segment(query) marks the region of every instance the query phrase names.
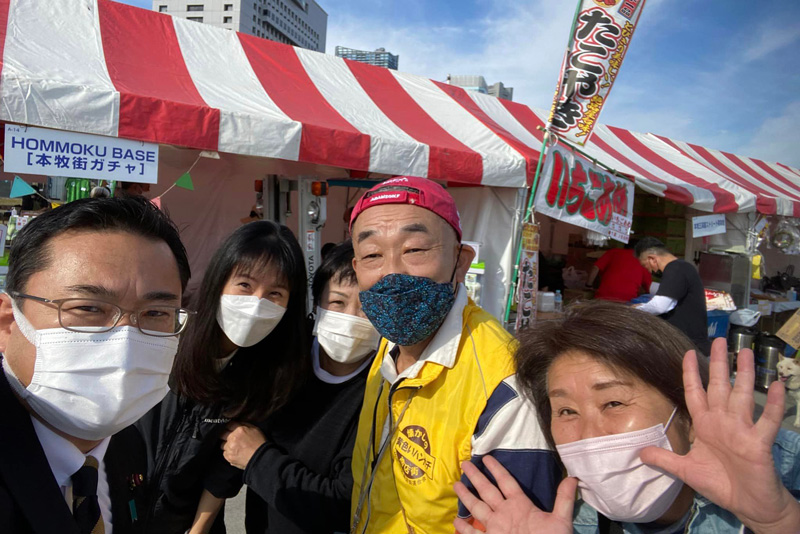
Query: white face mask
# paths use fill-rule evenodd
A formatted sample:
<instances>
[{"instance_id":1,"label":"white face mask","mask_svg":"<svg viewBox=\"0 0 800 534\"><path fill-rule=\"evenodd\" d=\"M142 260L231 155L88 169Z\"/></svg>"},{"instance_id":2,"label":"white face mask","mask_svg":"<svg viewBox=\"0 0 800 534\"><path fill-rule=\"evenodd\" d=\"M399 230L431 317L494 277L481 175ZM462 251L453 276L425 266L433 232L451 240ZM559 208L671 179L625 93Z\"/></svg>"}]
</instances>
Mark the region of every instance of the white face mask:
<instances>
[{"instance_id":1,"label":"white face mask","mask_svg":"<svg viewBox=\"0 0 800 534\"><path fill-rule=\"evenodd\" d=\"M136 327L124 326L102 333L78 333L59 328L36 330L12 301L15 320L20 331L36 348L36 360L30 386L24 387L10 368L4 357L3 364L11 386L36 414L53 427L71 436L87 440L101 440L114 434L138 420L163 399L168 391L168 380L178 345L178 336L160 338L143 334Z\"/></svg>"},{"instance_id":2,"label":"white face mask","mask_svg":"<svg viewBox=\"0 0 800 534\"><path fill-rule=\"evenodd\" d=\"M670 508L683 486L681 480L653 467L649 467L640 460L640 453L645 447L656 446L672 451L666 432L675 415L676 409L665 427L661 424L644 430L591 438L557 446L557 451L570 476L578 478L578 487L584 501L600 513L614 521L645 523L658 519Z\"/></svg>"},{"instance_id":3,"label":"white face mask","mask_svg":"<svg viewBox=\"0 0 800 534\"><path fill-rule=\"evenodd\" d=\"M268 336L282 319L286 309L266 299L261 299L256 296L222 295L217 320L225 335L238 347L249 347L256 344Z\"/></svg>"},{"instance_id":4,"label":"white face mask","mask_svg":"<svg viewBox=\"0 0 800 534\"><path fill-rule=\"evenodd\" d=\"M381 336L371 323L365 318L328 310L318 307L316 321L313 332L321 346L329 357L338 363L351 363L359 361L377 348Z\"/></svg>"}]
</instances>

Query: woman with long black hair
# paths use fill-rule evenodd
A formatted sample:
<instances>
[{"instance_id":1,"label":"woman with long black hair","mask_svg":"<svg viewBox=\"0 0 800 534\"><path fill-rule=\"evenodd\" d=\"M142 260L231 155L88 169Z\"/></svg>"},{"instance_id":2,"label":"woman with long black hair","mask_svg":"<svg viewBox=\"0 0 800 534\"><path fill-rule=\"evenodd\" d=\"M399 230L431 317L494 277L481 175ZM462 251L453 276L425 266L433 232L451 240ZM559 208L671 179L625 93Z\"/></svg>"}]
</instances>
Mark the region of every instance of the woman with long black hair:
<instances>
[{"instance_id":1,"label":"woman with long black hair","mask_svg":"<svg viewBox=\"0 0 800 534\"><path fill-rule=\"evenodd\" d=\"M283 406L305 381L309 373L309 333L306 317L306 279L304 259L297 240L287 227L268 221L257 221L239 228L216 250L192 304L198 314L182 337L174 365L170 392L163 402L137 424L145 437L152 461L147 483L151 497L144 530L149 533L225 532L222 514L218 514L225 499L236 495L242 484L242 471L230 466L222 457L220 437L229 421L253 423L263 420Z\"/></svg>"}]
</instances>

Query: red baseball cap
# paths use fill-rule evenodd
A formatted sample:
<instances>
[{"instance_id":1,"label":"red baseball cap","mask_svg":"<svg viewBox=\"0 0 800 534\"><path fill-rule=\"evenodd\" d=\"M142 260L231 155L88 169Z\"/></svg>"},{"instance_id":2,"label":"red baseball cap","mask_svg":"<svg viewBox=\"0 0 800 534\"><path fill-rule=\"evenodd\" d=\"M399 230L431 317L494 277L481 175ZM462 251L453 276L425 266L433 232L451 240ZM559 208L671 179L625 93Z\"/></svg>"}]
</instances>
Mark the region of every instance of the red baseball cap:
<instances>
[{"instance_id":1,"label":"red baseball cap","mask_svg":"<svg viewBox=\"0 0 800 534\"><path fill-rule=\"evenodd\" d=\"M409 176L401 176L392 178L376 185L364 194L354 207L351 215L349 227L351 232L356 218L364 211L374 206L389 204L410 204L429 210L445 220L455 231L460 242L462 233L459 214L455 202L450 194L440 184L428 179Z\"/></svg>"}]
</instances>

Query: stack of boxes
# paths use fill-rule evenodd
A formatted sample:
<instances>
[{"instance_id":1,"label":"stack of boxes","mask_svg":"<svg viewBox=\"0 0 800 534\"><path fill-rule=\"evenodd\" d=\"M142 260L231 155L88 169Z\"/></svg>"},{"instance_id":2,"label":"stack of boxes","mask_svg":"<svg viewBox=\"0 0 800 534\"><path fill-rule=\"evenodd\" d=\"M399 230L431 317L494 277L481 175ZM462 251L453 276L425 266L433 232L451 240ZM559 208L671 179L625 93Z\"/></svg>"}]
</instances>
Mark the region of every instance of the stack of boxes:
<instances>
[{"instance_id":1,"label":"stack of boxes","mask_svg":"<svg viewBox=\"0 0 800 534\"><path fill-rule=\"evenodd\" d=\"M662 241L670 251L677 256L682 257L686 247L686 207L656 196L637 192L634 202L634 214L632 222L632 228L635 237L653 236Z\"/></svg>"}]
</instances>

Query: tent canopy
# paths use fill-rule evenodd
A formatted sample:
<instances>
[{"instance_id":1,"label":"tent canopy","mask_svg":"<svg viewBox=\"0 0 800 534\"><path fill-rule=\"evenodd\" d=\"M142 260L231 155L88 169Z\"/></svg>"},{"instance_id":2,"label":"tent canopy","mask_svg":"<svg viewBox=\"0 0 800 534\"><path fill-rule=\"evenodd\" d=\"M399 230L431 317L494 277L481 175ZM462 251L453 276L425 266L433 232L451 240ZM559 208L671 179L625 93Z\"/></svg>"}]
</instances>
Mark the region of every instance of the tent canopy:
<instances>
[{"instance_id":1,"label":"tent canopy","mask_svg":"<svg viewBox=\"0 0 800 534\"><path fill-rule=\"evenodd\" d=\"M407 174L464 184L522 188L532 180L541 147L545 114L527 106L468 91L430 79L362 64L106 0L0 0L0 43L2 59L0 120L44 127L311 164L379 174ZM736 156L652 135L599 125L585 151L603 163L633 178L640 187L654 194L708 212L748 212L800 216L800 171L787 166Z\"/></svg>"}]
</instances>

